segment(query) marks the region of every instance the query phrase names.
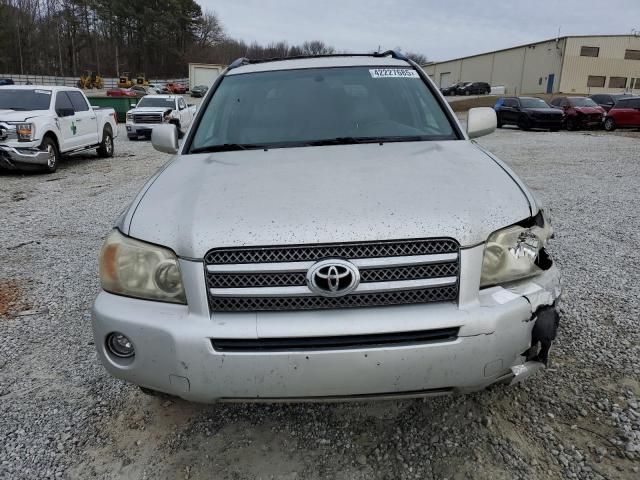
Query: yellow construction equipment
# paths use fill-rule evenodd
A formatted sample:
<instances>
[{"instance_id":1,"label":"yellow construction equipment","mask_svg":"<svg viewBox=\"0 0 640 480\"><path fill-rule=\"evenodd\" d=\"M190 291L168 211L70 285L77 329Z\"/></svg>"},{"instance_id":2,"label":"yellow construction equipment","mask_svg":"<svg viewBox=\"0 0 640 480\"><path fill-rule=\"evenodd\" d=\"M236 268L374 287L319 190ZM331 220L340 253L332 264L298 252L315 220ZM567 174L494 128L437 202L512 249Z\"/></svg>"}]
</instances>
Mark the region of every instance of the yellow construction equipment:
<instances>
[{"instance_id":1,"label":"yellow construction equipment","mask_svg":"<svg viewBox=\"0 0 640 480\"><path fill-rule=\"evenodd\" d=\"M147 86L149 85L149 81L146 78L144 73L139 73L136 79L136 84L139 85L143 86Z\"/></svg>"},{"instance_id":2,"label":"yellow construction equipment","mask_svg":"<svg viewBox=\"0 0 640 480\"><path fill-rule=\"evenodd\" d=\"M134 85L132 80L131 80L129 72L124 72L119 78L119 80L117 86L120 88L129 88Z\"/></svg>"},{"instance_id":3,"label":"yellow construction equipment","mask_svg":"<svg viewBox=\"0 0 640 480\"><path fill-rule=\"evenodd\" d=\"M98 73L90 71L86 71L80 78L78 82L77 81L78 88L87 89L101 89L105 86L102 77Z\"/></svg>"}]
</instances>

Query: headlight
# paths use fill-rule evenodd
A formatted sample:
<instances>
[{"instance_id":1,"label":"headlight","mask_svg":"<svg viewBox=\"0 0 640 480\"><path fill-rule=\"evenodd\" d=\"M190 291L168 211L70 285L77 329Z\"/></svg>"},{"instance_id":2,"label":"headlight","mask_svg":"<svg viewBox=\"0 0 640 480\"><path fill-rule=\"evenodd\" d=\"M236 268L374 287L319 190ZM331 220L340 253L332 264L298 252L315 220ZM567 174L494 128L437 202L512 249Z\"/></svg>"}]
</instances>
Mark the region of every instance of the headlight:
<instances>
[{"instance_id":1,"label":"headlight","mask_svg":"<svg viewBox=\"0 0 640 480\"><path fill-rule=\"evenodd\" d=\"M16 123L18 122L12 124L15 125L17 137L19 141L32 141L34 137L35 132L35 128L34 124L30 123Z\"/></svg>"},{"instance_id":2,"label":"headlight","mask_svg":"<svg viewBox=\"0 0 640 480\"><path fill-rule=\"evenodd\" d=\"M176 303L186 304L186 298L184 290L178 261L176 256L171 250L150 244L124 236L118 230L114 230L106 239L102 248L100 256L100 276L102 288L107 292L145 299Z\"/></svg>"},{"instance_id":3,"label":"headlight","mask_svg":"<svg viewBox=\"0 0 640 480\"><path fill-rule=\"evenodd\" d=\"M490 235L485 246L481 279L481 288L526 278L537 274L542 271L538 261L542 249L552 234L552 228L545 214L541 211L534 219L534 225L527 227L516 225L497 231Z\"/></svg>"},{"instance_id":4,"label":"headlight","mask_svg":"<svg viewBox=\"0 0 640 480\"><path fill-rule=\"evenodd\" d=\"M133 120L133 114L131 113L126 113L126 121L128 122L132 122Z\"/></svg>"}]
</instances>

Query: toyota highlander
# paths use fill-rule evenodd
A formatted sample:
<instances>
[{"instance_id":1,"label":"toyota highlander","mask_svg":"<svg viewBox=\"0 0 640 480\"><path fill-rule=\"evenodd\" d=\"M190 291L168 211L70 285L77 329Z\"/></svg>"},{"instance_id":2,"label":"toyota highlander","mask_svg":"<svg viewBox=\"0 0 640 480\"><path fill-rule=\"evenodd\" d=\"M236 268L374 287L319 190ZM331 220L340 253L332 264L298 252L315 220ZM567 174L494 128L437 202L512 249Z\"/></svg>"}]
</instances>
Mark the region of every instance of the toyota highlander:
<instances>
[{"instance_id":1,"label":"toyota highlander","mask_svg":"<svg viewBox=\"0 0 640 480\"><path fill-rule=\"evenodd\" d=\"M470 139L493 132L496 127L496 113L490 108L470 109L464 131L439 91L418 65L394 51L365 55L334 55L257 61L238 59L216 80L183 141L169 124L154 127L151 141L157 150L174 155L145 185L105 239L100 255L101 290L93 306L93 330L99 359L113 376L132 382L151 394L164 393L199 402L363 399L437 395L477 391L493 384L519 382L545 366L558 325L559 273L546 248L552 233L548 213L509 167Z\"/></svg>"}]
</instances>

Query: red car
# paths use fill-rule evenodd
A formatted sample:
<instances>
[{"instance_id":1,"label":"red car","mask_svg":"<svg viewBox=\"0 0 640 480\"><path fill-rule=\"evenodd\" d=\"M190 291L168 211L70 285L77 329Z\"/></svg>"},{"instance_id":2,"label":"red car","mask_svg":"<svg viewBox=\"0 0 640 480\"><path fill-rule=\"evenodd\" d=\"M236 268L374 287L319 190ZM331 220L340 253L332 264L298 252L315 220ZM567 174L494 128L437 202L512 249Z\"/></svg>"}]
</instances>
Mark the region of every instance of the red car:
<instances>
[{"instance_id":1,"label":"red car","mask_svg":"<svg viewBox=\"0 0 640 480\"><path fill-rule=\"evenodd\" d=\"M165 90L166 90L171 93L178 94L185 94L187 90L186 87L180 84L176 83L167 83L165 86Z\"/></svg>"},{"instance_id":2,"label":"red car","mask_svg":"<svg viewBox=\"0 0 640 480\"><path fill-rule=\"evenodd\" d=\"M567 130L576 130L581 128L598 127L602 125L603 118L606 112L604 108L595 103L592 99L584 97L557 97L550 102L551 106L562 110L564 114L563 123Z\"/></svg>"},{"instance_id":3,"label":"red car","mask_svg":"<svg viewBox=\"0 0 640 480\"><path fill-rule=\"evenodd\" d=\"M614 107L611 108L607 114L604 123L605 130L612 131L618 128L640 128L640 97L631 97L618 100Z\"/></svg>"},{"instance_id":4,"label":"red car","mask_svg":"<svg viewBox=\"0 0 640 480\"><path fill-rule=\"evenodd\" d=\"M135 85L127 89L117 88L111 89L106 92L107 96L116 97L136 97L138 98L149 94L146 88L142 86Z\"/></svg>"}]
</instances>

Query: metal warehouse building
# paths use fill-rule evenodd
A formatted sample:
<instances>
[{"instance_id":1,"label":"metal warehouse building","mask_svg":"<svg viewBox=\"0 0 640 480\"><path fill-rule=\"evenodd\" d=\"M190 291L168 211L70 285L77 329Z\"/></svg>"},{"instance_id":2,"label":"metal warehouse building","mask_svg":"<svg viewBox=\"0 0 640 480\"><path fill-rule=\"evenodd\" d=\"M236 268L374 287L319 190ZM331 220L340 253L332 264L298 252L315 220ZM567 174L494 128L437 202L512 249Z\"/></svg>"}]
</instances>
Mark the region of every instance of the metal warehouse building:
<instances>
[{"instance_id":1,"label":"metal warehouse building","mask_svg":"<svg viewBox=\"0 0 640 480\"><path fill-rule=\"evenodd\" d=\"M504 86L506 94L565 93L587 94L630 91L640 94L640 37L633 35L604 35L600 36L568 36L447 61L430 63L423 67L429 76L442 88L460 81L488 82L492 86Z\"/></svg>"}]
</instances>

